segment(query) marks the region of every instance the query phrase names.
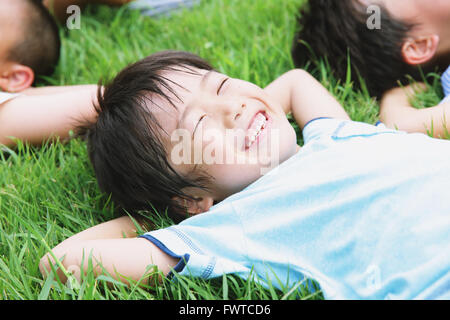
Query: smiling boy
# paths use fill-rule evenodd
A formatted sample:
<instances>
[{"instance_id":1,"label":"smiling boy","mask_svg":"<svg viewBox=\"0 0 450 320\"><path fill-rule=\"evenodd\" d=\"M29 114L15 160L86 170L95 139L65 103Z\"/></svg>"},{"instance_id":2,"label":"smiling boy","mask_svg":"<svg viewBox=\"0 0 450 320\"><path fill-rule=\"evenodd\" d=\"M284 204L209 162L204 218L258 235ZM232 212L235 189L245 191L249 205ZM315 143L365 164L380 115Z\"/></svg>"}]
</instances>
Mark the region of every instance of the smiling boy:
<instances>
[{"instance_id":1,"label":"smiling boy","mask_svg":"<svg viewBox=\"0 0 450 320\"><path fill-rule=\"evenodd\" d=\"M263 89L243 80L234 79L213 70L207 62L192 54L171 51L154 54L124 69L98 96L98 121L89 126L89 154L101 189L112 196L113 200L131 212L152 207L161 212L167 209L169 215L181 223L136 237L136 227L129 217L118 218L83 231L62 242L41 259L40 270L46 276L55 258L62 262L56 269L59 277L66 282L69 271L79 280L92 260L95 275L105 271L123 282L142 280L150 265L155 265L169 278L176 273L207 279L230 273L246 278L254 271L263 283L291 286L307 277L317 280L325 297L331 299L436 299L449 297L450 225L448 196L450 188L450 142L388 129L382 125L375 126L351 121L341 105L311 76L303 70L290 70ZM239 163L210 164L204 162L175 164L171 155L179 140L172 139L177 130L187 130L194 140L188 146L205 154L204 150L212 143L230 149L237 158L246 160ZM276 152L280 163L276 168L261 176L264 161L258 157ZM290 112L303 132L305 144L300 149L293 129L285 116ZM221 142L200 137L200 145L194 142L200 126L205 130L212 129L223 134L213 134ZM244 132L240 141L226 141L227 130ZM278 140L275 152L269 145L274 136ZM252 153L256 148L264 153Z\"/></svg>"}]
</instances>

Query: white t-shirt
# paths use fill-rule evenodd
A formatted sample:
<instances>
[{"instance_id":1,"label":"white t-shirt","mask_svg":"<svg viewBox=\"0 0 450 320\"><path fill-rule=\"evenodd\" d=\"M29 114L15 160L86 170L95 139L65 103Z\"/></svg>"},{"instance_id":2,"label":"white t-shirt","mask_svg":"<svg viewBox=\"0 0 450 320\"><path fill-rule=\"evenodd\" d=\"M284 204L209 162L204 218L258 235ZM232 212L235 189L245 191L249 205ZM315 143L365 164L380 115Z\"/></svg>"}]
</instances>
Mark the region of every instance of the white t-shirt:
<instances>
[{"instance_id":1,"label":"white t-shirt","mask_svg":"<svg viewBox=\"0 0 450 320\"><path fill-rule=\"evenodd\" d=\"M18 96L19 94L10 93L6 92L0 92L0 105Z\"/></svg>"}]
</instances>

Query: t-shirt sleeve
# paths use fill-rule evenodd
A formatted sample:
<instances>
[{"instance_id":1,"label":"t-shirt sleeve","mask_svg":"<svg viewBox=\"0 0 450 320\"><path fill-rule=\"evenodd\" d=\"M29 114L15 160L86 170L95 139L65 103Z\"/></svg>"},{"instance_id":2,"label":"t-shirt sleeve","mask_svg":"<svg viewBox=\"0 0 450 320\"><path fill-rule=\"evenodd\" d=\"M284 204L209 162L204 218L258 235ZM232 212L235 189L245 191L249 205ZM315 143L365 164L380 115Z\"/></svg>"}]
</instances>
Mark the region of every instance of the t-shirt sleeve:
<instances>
[{"instance_id":1,"label":"t-shirt sleeve","mask_svg":"<svg viewBox=\"0 0 450 320\"><path fill-rule=\"evenodd\" d=\"M306 146L311 142L316 142L309 144L318 148L311 148L311 150L320 149L329 146L335 142L358 137L367 137L380 134L391 133L403 133L399 131L387 128L383 123L379 122L375 125L372 125L368 123L347 120L328 118L318 118L320 119L315 119L306 124L303 130L303 134L305 145Z\"/></svg>"},{"instance_id":2,"label":"t-shirt sleeve","mask_svg":"<svg viewBox=\"0 0 450 320\"><path fill-rule=\"evenodd\" d=\"M441 83L443 88L444 94L447 100L450 96L450 65L448 68L443 74L441 78Z\"/></svg>"},{"instance_id":3,"label":"t-shirt sleeve","mask_svg":"<svg viewBox=\"0 0 450 320\"><path fill-rule=\"evenodd\" d=\"M444 99L439 103L441 104L450 102L450 65L447 70L442 74L441 78L441 82L444 94Z\"/></svg>"},{"instance_id":4,"label":"t-shirt sleeve","mask_svg":"<svg viewBox=\"0 0 450 320\"><path fill-rule=\"evenodd\" d=\"M230 204L221 203L211 208L208 212L190 218L177 225L162 229L149 232L141 236L150 241L165 253L180 260L168 276L172 278L175 273L184 276L191 276L206 279L218 277L224 274L236 274L244 277L249 274L251 267L247 267L246 248L240 219Z\"/></svg>"},{"instance_id":5,"label":"t-shirt sleeve","mask_svg":"<svg viewBox=\"0 0 450 320\"><path fill-rule=\"evenodd\" d=\"M311 120L305 125L303 129L303 133L304 143L306 144L314 140L317 140L327 136L329 137L333 135L339 127L345 120L330 118L322 117Z\"/></svg>"},{"instance_id":6,"label":"t-shirt sleeve","mask_svg":"<svg viewBox=\"0 0 450 320\"><path fill-rule=\"evenodd\" d=\"M20 95L18 94L16 94L4 92L0 92L0 105L18 96Z\"/></svg>"}]
</instances>

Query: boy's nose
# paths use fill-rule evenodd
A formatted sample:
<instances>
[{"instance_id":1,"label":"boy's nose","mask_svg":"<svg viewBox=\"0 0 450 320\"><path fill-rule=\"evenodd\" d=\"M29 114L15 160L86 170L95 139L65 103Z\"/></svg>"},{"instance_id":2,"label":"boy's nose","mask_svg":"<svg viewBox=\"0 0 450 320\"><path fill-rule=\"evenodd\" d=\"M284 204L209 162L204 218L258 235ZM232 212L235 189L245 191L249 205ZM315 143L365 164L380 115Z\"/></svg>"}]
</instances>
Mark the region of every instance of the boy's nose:
<instances>
[{"instance_id":1,"label":"boy's nose","mask_svg":"<svg viewBox=\"0 0 450 320\"><path fill-rule=\"evenodd\" d=\"M214 114L220 118L217 120L222 120L226 129L231 129L235 127L245 108L245 103L239 101L233 100L229 100L225 101L221 101L213 107L215 109L211 110Z\"/></svg>"}]
</instances>

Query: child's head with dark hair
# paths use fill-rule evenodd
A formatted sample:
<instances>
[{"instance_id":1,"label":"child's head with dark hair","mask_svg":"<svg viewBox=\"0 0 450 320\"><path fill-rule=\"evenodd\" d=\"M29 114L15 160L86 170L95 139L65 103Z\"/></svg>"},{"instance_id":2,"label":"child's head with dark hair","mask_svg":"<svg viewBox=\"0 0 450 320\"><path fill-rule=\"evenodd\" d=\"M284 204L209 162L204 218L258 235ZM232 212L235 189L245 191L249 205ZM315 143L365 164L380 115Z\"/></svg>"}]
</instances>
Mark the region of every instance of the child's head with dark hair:
<instances>
[{"instance_id":1,"label":"child's head with dark hair","mask_svg":"<svg viewBox=\"0 0 450 320\"><path fill-rule=\"evenodd\" d=\"M2 42L0 45L0 89L14 92L23 90L32 85L36 77L50 75L58 62L60 53L60 39L58 27L52 16L39 0L0 0L0 32L2 35Z\"/></svg>"},{"instance_id":2,"label":"child's head with dark hair","mask_svg":"<svg viewBox=\"0 0 450 320\"><path fill-rule=\"evenodd\" d=\"M276 129L282 142L273 153L282 161L290 157L297 149L295 133L280 105L270 100L262 89L246 81L231 78L214 70L209 63L189 52L166 51L154 54L127 67L119 73L111 83L98 93L98 120L87 127L88 151L101 190L111 195L114 202L131 212L154 208L160 212L167 210L176 222L186 217L186 213L195 214L207 211L212 205L241 190L261 176L261 168L268 164L258 160L270 158L270 131ZM259 125L258 135L252 130ZM265 153L256 153L264 148Z\"/></svg>"},{"instance_id":3,"label":"child's head with dark hair","mask_svg":"<svg viewBox=\"0 0 450 320\"><path fill-rule=\"evenodd\" d=\"M405 81L408 74L419 81L421 73L419 65L425 73L432 70L437 66L447 64L450 51L450 40L447 33L450 28L450 6L448 1L437 1L412 0L398 1L376 0L311 0L301 11L298 21L299 30L295 36L292 52L294 63L297 67L304 67L308 61L316 62L321 58L326 58L337 79L346 80L349 57L354 84L359 85L359 75L364 79L370 93L374 96L380 97L385 91L397 86L398 81Z\"/></svg>"}]
</instances>

